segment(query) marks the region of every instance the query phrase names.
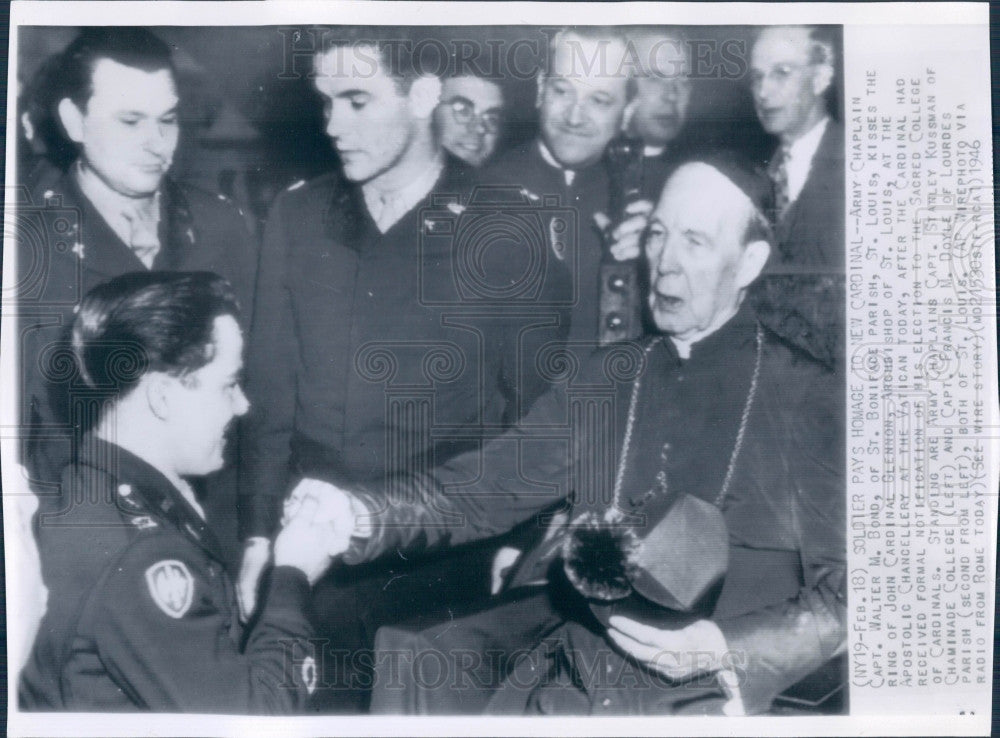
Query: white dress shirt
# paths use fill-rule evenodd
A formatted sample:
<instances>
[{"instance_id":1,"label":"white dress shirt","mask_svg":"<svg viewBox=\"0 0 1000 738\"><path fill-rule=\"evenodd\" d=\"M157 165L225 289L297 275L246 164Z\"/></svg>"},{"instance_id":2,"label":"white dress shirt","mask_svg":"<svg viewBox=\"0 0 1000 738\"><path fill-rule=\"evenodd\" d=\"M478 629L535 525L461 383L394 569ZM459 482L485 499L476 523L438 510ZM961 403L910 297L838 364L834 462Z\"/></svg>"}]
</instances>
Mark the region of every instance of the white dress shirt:
<instances>
[{"instance_id":1,"label":"white dress shirt","mask_svg":"<svg viewBox=\"0 0 1000 738\"><path fill-rule=\"evenodd\" d=\"M787 164L788 195L790 203L797 201L807 179L816 153L829 122L829 117L825 117L807 132L788 147L789 156Z\"/></svg>"}]
</instances>

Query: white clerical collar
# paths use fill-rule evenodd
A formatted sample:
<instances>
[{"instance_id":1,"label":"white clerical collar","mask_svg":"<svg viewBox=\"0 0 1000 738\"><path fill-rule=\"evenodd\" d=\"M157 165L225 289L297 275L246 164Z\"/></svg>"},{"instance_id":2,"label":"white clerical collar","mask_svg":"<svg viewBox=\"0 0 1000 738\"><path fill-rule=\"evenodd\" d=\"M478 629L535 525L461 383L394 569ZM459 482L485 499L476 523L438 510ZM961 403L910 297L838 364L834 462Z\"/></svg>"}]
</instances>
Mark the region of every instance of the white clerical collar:
<instances>
[{"instance_id":1,"label":"white clerical collar","mask_svg":"<svg viewBox=\"0 0 1000 738\"><path fill-rule=\"evenodd\" d=\"M686 338L682 338L671 335L669 337L681 359L686 360L690 358L692 347L697 343L703 340L716 332L731 321L739 312L739 308L742 303L741 299L734 311L723 320L717 324L708 328L701 332L692 335Z\"/></svg>"},{"instance_id":2,"label":"white clerical collar","mask_svg":"<svg viewBox=\"0 0 1000 738\"><path fill-rule=\"evenodd\" d=\"M397 222L427 196L438 180L444 167L444 157L438 154L420 174L399 188L392 190L381 189L370 183L362 184L362 191L366 205L380 232L384 234Z\"/></svg>"},{"instance_id":3,"label":"white clerical collar","mask_svg":"<svg viewBox=\"0 0 1000 738\"><path fill-rule=\"evenodd\" d=\"M566 186L571 186L574 180L576 175L575 171L567 168L558 162L546 145L543 140L539 139L538 142L539 151L544 161L551 166L559 170L563 173Z\"/></svg>"},{"instance_id":4,"label":"white clerical collar","mask_svg":"<svg viewBox=\"0 0 1000 738\"><path fill-rule=\"evenodd\" d=\"M643 153L644 157L650 158L659 157L665 152L666 148L665 146L661 146L645 145Z\"/></svg>"}]
</instances>

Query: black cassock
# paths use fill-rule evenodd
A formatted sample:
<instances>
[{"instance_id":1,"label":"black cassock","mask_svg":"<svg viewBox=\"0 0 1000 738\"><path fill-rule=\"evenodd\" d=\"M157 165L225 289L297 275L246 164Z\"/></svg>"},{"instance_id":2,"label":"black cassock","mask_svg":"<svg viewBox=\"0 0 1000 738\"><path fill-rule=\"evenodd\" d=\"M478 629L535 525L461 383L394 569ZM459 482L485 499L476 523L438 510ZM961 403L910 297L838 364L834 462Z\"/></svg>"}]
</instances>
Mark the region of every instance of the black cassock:
<instances>
[{"instance_id":1,"label":"black cassock","mask_svg":"<svg viewBox=\"0 0 1000 738\"><path fill-rule=\"evenodd\" d=\"M620 611L660 627L679 627L704 616L713 620L726 637L748 713L767 710L776 695L825 664L843 648L846 635L843 379L759 325L747 307L722 328L693 346L689 359L681 359L670 340L655 340L644 355L642 346L622 345L601 351L576 366L572 360L551 364L563 373L518 427L478 451L459 456L426 477L412 480L415 502L395 505L376 516L376 534L347 553L348 560L367 560L394 549L467 542L499 533L562 499L569 499L568 520L587 510L604 511L610 504L635 374L642 380L619 508L645 515L635 530L641 539L666 515L672 497L657 494L661 471L670 489L721 507L728 532L728 569L723 580L686 613L651 606L636 595L614 606ZM602 633L606 607L585 599L558 575L561 531L548 543L525 556L507 593L484 609L427 630L382 629L379 639L381 669L372 709L385 711L448 712L659 713L718 711L726 697L712 677L676 685L621 657ZM759 379L726 495L719 501L757 365L758 333L761 337ZM529 586L552 570L547 586ZM530 659L516 667L517 653Z\"/></svg>"}]
</instances>

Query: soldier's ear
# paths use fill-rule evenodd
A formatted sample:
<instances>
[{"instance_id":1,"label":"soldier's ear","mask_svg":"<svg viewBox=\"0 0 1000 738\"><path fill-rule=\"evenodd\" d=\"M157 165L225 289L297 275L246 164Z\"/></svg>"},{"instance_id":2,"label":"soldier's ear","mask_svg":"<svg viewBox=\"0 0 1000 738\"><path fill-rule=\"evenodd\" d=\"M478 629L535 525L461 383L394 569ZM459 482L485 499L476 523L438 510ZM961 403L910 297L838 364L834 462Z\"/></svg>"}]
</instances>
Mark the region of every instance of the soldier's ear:
<instances>
[{"instance_id":1,"label":"soldier's ear","mask_svg":"<svg viewBox=\"0 0 1000 738\"><path fill-rule=\"evenodd\" d=\"M765 240L755 240L745 245L739 263L736 276L736 283L740 289L746 288L756 280L763 270L770 255L771 248L769 243Z\"/></svg>"},{"instance_id":2,"label":"soldier's ear","mask_svg":"<svg viewBox=\"0 0 1000 738\"><path fill-rule=\"evenodd\" d=\"M544 72L539 71L536 78L536 96L535 105L536 109L540 109L542 105L546 80Z\"/></svg>"},{"instance_id":3,"label":"soldier's ear","mask_svg":"<svg viewBox=\"0 0 1000 738\"><path fill-rule=\"evenodd\" d=\"M440 101L442 85L441 81L438 77L431 75L424 75L419 77L412 83L409 94L409 107L417 118L429 118Z\"/></svg>"},{"instance_id":4,"label":"soldier's ear","mask_svg":"<svg viewBox=\"0 0 1000 738\"><path fill-rule=\"evenodd\" d=\"M57 109L60 121L70 139L77 143L81 143L83 139L83 113L70 98L63 98L59 103Z\"/></svg>"},{"instance_id":5,"label":"soldier's ear","mask_svg":"<svg viewBox=\"0 0 1000 738\"><path fill-rule=\"evenodd\" d=\"M141 381L147 404L151 413L160 420L167 420L170 416L170 399L171 389L168 376L159 372L152 372L145 375Z\"/></svg>"}]
</instances>

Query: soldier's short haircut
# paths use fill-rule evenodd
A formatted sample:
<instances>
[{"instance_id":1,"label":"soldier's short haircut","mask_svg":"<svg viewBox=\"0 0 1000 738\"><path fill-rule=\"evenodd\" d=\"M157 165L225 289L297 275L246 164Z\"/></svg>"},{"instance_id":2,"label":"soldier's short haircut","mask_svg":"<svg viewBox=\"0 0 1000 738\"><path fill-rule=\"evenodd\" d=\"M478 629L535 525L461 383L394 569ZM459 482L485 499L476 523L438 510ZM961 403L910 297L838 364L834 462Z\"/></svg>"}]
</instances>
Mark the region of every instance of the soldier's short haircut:
<instances>
[{"instance_id":1,"label":"soldier's short haircut","mask_svg":"<svg viewBox=\"0 0 1000 738\"><path fill-rule=\"evenodd\" d=\"M99 285L90 291L83 300L73 325L72 338L73 353L82 377L89 388L112 397L125 396L148 372L161 372L184 378L209 363L215 355L214 321L221 316L239 316L239 307L231 286L225 279L211 272L163 272L152 271L126 274Z\"/></svg>"},{"instance_id":2,"label":"soldier's short haircut","mask_svg":"<svg viewBox=\"0 0 1000 738\"><path fill-rule=\"evenodd\" d=\"M92 27L82 31L61 54L57 74L52 78L57 87L51 96L57 104L60 99L70 98L82 111L86 106L93 93L93 73L96 63L104 58L120 64L150 72L166 69L175 75L170 47L148 29L137 27Z\"/></svg>"},{"instance_id":3,"label":"soldier's short haircut","mask_svg":"<svg viewBox=\"0 0 1000 738\"><path fill-rule=\"evenodd\" d=\"M413 83L423 73L417 56L420 44L414 34L406 29L386 27L360 26L324 29L320 36L321 41L317 55L324 55L337 48L353 47L374 49L377 53L379 66L387 76L392 77L400 94L407 94ZM360 73L370 73L370 70L364 69Z\"/></svg>"}]
</instances>

